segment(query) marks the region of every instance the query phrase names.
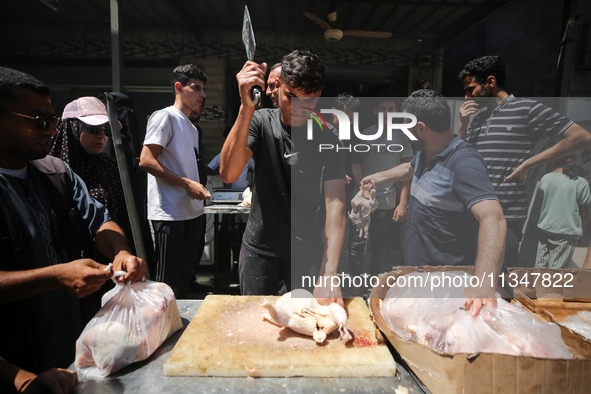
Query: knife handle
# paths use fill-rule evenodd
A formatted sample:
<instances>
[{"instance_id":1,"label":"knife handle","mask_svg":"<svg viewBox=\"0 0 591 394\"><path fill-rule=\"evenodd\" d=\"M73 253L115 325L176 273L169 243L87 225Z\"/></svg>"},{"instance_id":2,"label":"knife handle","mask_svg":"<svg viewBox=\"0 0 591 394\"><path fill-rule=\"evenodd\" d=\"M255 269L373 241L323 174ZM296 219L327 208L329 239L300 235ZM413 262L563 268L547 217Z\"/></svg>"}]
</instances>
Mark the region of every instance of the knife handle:
<instances>
[{"instance_id":1,"label":"knife handle","mask_svg":"<svg viewBox=\"0 0 591 394\"><path fill-rule=\"evenodd\" d=\"M261 109L262 105L262 91L260 87L256 86L251 90L251 95L253 103L255 110Z\"/></svg>"}]
</instances>

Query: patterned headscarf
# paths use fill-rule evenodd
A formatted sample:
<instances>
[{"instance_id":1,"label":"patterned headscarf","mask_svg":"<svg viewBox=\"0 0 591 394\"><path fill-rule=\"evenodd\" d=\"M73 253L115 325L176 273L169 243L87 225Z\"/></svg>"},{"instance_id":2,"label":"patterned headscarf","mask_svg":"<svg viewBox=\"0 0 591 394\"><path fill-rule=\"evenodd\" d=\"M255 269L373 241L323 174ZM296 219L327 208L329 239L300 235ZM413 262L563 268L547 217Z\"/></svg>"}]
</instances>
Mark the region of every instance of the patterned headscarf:
<instances>
[{"instance_id":1,"label":"patterned headscarf","mask_svg":"<svg viewBox=\"0 0 591 394\"><path fill-rule=\"evenodd\" d=\"M90 154L86 152L80 143L80 131L84 123L77 119L60 119L57 126L58 133L53 138L50 154L61 159L70 165L72 169L85 183L92 197L107 207L112 218L124 231L128 240L131 235L129 221L116 160L103 153L97 154Z\"/></svg>"}]
</instances>

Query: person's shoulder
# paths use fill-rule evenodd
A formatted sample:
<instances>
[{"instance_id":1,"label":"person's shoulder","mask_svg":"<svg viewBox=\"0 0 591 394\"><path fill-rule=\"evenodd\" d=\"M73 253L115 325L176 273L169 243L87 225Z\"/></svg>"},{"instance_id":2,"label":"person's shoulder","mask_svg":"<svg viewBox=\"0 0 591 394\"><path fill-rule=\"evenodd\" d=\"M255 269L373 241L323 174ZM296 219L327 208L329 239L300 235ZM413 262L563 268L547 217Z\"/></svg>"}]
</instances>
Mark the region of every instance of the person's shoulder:
<instances>
[{"instance_id":1,"label":"person's shoulder","mask_svg":"<svg viewBox=\"0 0 591 394\"><path fill-rule=\"evenodd\" d=\"M255 111L253 115L253 119L259 119L263 120L264 119L269 120L276 119L280 119L280 109L278 108L262 108L260 109Z\"/></svg>"},{"instance_id":2,"label":"person's shoulder","mask_svg":"<svg viewBox=\"0 0 591 394\"><path fill-rule=\"evenodd\" d=\"M463 160L476 159L484 163L482 156L474 146L467 142L462 140L458 144L454 150L451 156L453 161L458 162Z\"/></svg>"},{"instance_id":3,"label":"person's shoulder","mask_svg":"<svg viewBox=\"0 0 591 394\"><path fill-rule=\"evenodd\" d=\"M360 133L364 135L371 134L375 134L377 130L377 125L375 124L372 125L364 129L364 130Z\"/></svg>"},{"instance_id":4,"label":"person's shoulder","mask_svg":"<svg viewBox=\"0 0 591 394\"><path fill-rule=\"evenodd\" d=\"M40 171L45 173L52 174L60 174L64 173L69 172L67 164L59 158L49 155L44 158L30 161L29 163Z\"/></svg>"}]
</instances>

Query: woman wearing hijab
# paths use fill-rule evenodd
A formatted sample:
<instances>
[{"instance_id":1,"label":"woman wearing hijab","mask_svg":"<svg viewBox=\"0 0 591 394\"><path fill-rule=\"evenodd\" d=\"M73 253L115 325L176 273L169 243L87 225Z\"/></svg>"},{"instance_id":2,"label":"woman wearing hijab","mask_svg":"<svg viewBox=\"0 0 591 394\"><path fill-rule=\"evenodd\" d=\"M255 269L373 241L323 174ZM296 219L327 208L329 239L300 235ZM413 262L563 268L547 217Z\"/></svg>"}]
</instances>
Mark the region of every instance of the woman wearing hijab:
<instances>
[{"instance_id":1,"label":"woman wearing hijab","mask_svg":"<svg viewBox=\"0 0 591 394\"><path fill-rule=\"evenodd\" d=\"M57 127L58 132L53 140L50 154L61 159L70 165L73 171L83 179L91 195L97 200L106 206L112 218L124 231L128 240L131 240L131 231L117 164L115 159L106 155L103 151L111 134L106 107L97 97L82 97L67 104ZM108 263L107 259L92 246L83 250L83 257L91 258L102 263Z\"/></svg>"}]
</instances>

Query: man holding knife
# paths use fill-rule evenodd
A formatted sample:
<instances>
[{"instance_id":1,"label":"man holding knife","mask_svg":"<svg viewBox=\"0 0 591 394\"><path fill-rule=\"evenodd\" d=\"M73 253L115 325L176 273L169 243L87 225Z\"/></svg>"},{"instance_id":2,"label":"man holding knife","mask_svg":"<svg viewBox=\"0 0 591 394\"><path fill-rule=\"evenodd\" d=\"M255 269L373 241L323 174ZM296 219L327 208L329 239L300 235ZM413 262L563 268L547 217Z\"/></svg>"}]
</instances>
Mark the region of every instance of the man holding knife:
<instances>
[{"instance_id":1,"label":"man holding knife","mask_svg":"<svg viewBox=\"0 0 591 394\"><path fill-rule=\"evenodd\" d=\"M277 294L281 279L290 289L292 268L300 269L307 264L320 263L319 272L313 273L321 278L336 275L345 229L344 203L345 195L344 155L320 153L310 147L316 142L339 143L333 133L325 131L315 134L315 142L306 141L306 122L308 118L302 107L313 110L322 92L325 68L319 57L307 51L297 50L283 57L281 77L277 80L279 108L256 110L250 92L255 86L264 87L267 64L248 61L237 75L241 104L238 116L222 149L220 174L226 184L235 181L248 160L253 156L255 163L255 176L251 212L243 239L239 264L241 293L245 295L260 295ZM313 293L323 303L337 302L342 305L341 289L316 286ZM325 207L324 234L320 230L320 216Z\"/></svg>"}]
</instances>

